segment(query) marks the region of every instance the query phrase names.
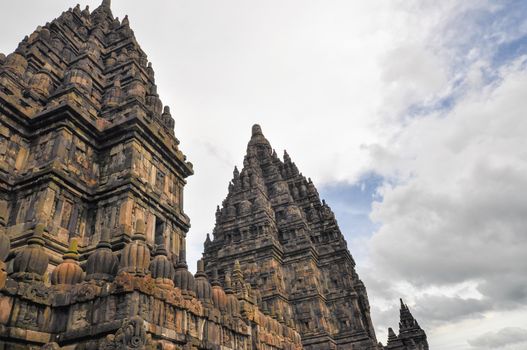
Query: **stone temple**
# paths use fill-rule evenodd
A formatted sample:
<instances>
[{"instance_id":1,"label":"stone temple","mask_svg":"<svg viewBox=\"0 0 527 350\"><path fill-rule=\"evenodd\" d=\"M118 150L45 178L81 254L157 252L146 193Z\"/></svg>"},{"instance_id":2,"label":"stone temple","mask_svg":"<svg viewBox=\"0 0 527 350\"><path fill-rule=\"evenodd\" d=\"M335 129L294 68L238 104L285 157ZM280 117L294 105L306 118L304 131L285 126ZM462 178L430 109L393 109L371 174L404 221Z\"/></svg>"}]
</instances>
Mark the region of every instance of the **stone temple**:
<instances>
[{"instance_id":1,"label":"stone temple","mask_svg":"<svg viewBox=\"0 0 527 350\"><path fill-rule=\"evenodd\" d=\"M227 198L217 212L213 239L207 238L203 259L198 262L196 275L188 271L185 250L190 221L183 208L183 187L194 169L180 150L174 131L174 119L157 94L153 68L135 38L126 16L122 21L113 16L108 0L93 11L76 6L33 32L7 57L0 53L0 349L171 349L341 350L428 349L426 335L402 301L398 336L390 329L386 347L376 340L365 286L355 271L355 264L329 205L321 200L312 182L302 176L287 154L281 162L258 126L254 127L242 170L235 169Z\"/></svg>"}]
</instances>

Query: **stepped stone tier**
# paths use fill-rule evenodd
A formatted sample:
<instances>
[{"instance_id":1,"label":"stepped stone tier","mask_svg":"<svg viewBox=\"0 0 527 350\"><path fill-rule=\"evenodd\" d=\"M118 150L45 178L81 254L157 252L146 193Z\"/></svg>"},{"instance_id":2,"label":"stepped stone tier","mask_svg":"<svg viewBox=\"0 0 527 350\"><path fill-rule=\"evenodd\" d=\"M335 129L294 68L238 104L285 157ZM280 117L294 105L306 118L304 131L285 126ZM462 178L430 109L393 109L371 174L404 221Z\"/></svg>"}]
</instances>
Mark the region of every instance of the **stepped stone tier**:
<instances>
[{"instance_id":1,"label":"stepped stone tier","mask_svg":"<svg viewBox=\"0 0 527 350\"><path fill-rule=\"evenodd\" d=\"M200 261L195 277L188 269L185 259L185 239L190 220L183 211L183 189L186 177L192 174L192 166L179 149L169 108L163 105L157 94L153 69L137 42L126 17L121 22L111 14L110 1L105 0L93 13L78 6L65 12L24 39L13 54L0 56L0 349L263 349L301 350L300 335L293 329L264 314L255 303L253 295L239 296L240 276L233 276L233 282L209 281Z\"/></svg>"},{"instance_id":2,"label":"stepped stone tier","mask_svg":"<svg viewBox=\"0 0 527 350\"><path fill-rule=\"evenodd\" d=\"M213 241L208 238L203 260L198 262L196 275L189 272L186 257L186 236L191 224L183 209L183 187L194 169L180 150L169 108L163 105L157 93L153 68L135 38L127 17L122 20L114 17L107 0L92 12L77 5L23 39L14 53L0 56L0 350L39 349L90 350L100 349L231 350L370 349L427 349L426 336L405 305L402 310L399 337L391 331L387 348L376 342L366 291L354 269L355 265L330 208L320 199L312 182L304 178L287 155L282 163L256 125L242 172L236 171L222 210L218 209Z\"/></svg>"},{"instance_id":3,"label":"stepped stone tier","mask_svg":"<svg viewBox=\"0 0 527 350\"><path fill-rule=\"evenodd\" d=\"M0 117L0 199L8 204L7 230L15 253L24 246L31 228L37 221L46 227L43 237L51 266L59 263L72 238L76 237L82 260L93 250L100 240L103 230L109 230L112 247L122 248L130 239L136 221L141 218L146 224L146 242L151 246L155 243L164 242L169 259L176 259L189 227L189 218L184 214L182 195L185 179L193 173L192 167L178 147L179 142L174 135L174 120L157 95L153 68L136 40L126 17L121 21L113 17L107 1L91 13L78 7L65 12L58 18L42 26L22 41L14 53L0 57Z\"/></svg>"},{"instance_id":4,"label":"stepped stone tier","mask_svg":"<svg viewBox=\"0 0 527 350\"><path fill-rule=\"evenodd\" d=\"M260 308L283 324L296 328L300 332L304 348L312 350L333 349L383 349L377 341L370 314L370 308L366 289L355 270L355 264L332 211L320 197L312 181L301 174L286 151L282 162L263 134L259 125L254 125L241 172L235 167L232 180L229 184L227 197L217 209L213 239L208 235L204 245L205 249L203 256L208 273L217 268L220 276L236 275L249 281L247 285L240 285L241 293L252 292ZM237 260L235 270L231 271L232 260ZM413 338L415 332L411 332L408 339Z\"/></svg>"}]
</instances>

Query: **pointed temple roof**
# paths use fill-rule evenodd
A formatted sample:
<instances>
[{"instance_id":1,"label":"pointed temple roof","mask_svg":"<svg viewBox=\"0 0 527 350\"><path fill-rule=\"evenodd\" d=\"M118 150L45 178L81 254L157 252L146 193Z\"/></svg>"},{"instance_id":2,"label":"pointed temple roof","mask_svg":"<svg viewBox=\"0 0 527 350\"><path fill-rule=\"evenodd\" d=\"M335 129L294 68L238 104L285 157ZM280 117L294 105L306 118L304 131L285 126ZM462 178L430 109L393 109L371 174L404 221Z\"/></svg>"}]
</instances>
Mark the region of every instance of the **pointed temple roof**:
<instances>
[{"instance_id":1,"label":"pointed temple roof","mask_svg":"<svg viewBox=\"0 0 527 350\"><path fill-rule=\"evenodd\" d=\"M416 349L423 350L428 350L429 348L426 335L417 322L411 313L408 306L400 298L400 312L399 335L396 335L392 328L388 328L388 340L385 349L390 350L412 350Z\"/></svg>"},{"instance_id":2,"label":"pointed temple roof","mask_svg":"<svg viewBox=\"0 0 527 350\"><path fill-rule=\"evenodd\" d=\"M215 266L224 277L232 261L239 261L238 276L242 272L254 292L262 310L269 310L276 319L287 324L295 324L305 338L305 346L309 349L316 344L321 348L330 348L334 343L376 347L377 343L370 316L366 290L354 269L355 264L331 208L320 197L312 181L301 174L288 153L284 151L284 160L279 159L259 125L253 125L241 171L235 166L227 195L217 212L213 238L205 241L204 259L210 274Z\"/></svg>"},{"instance_id":3,"label":"pointed temple roof","mask_svg":"<svg viewBox=\"0 0 527 350\"><path fill-rule=\"evenodd\" d=\"M6 57L0 53L0 63L3 67L2 87L0 97L16 108L27 117L35 119L44 115L48 115L66 107L82 115L92 128L99 130L108 130L117 125L125 124L134 118L144 119L156 132L165 143L172 143L171 139L175 140L176 148L179 142L174 135L174 121L167 107L163 108L163 104L157 93L154 72L147 56L138 43L126 17L121 21L113 16L109 0L105 0L91 13L87 7L82 11L79 5L64 12L57 18L39 27L30 35L25 37L14 52ZM181 161L185 160L184 155L177 149L178 157Z\"/></svg>"},{"instance_id":4,"label":"pointed temple roof","mask_svg":"<svg viewBox=\"0 0 527 350\"><path fill-rule=\"evenodd\" d=\"M379 348L371 319L369 303L366 289L355 270L355 264L331 208L320 196L312 181L301 173L286 150L281 161L258 125L253 125L242 168L234 167L233 178L229 184L227 196L217 210L212 240L208 234L205 244L204 258L209 274L216 267L222 276L230 274L230 265L235 261L237 279L245 277L254 292L260 308L282 322L295 325L302 336L304 347L308 349L344 348ZM406 305L401 301L401 333L398 337L391 329L387 349L411 350L416 343L427 350L426 336L411 315Z\"/></svg>"},{"instance_id":5,"label":"pointed temple roof","mask_svg":"<svg viewBox=\"0 0 527 350\"><path fill-rule=\"evenodd\" d=\"M304 177L286 151L281 161L258 125L254 124L241 171L235 166L227 197L217 209L215 230L205 241L205 252L195 277L187 268L185 242L190 223L183 209L183 188L194 169L179 149L170 108L163 105L158 94L152 65L137 42L127 16L121 21L112 14L110 0L105 0L93 11L75 6L24 38L14 53L0 58L0 150L0 220L0 299L10 300L1 313L13 321L5 324L7 346L102 348L196 348L304 350L341 349L380 350L371 319L367 292L355 269L355 264L331 208L319 195L311 179ZM390 332L389 345L383 349L428 350L426 336L401 300L400 335Z\"/></svg>"},{"instance_id":6,"label":"pointed temple roof","mask_svg":"<svg viewBox=\"0 0 527 350\"><path fill-rule=\"evenodd\" d=\"M404 300L400 299L400 315L399 332L402 333L407 332L411 332L417 330L421 330L421 328L416 320L413 316L408 307L403 301Z\"/></svg>"},{"instance_id":7,"label":"pointed temple roof","mask_svg":"<svg viewBox=\"0 0 527 350\"><path fill-rule=\"evenodd\" d=\"M347 251L346 256L354 267L353 259L346 248L346 243L338 227L333 213L325 201L321 201L318 193L312 181L301 174L296 165L285 150L284 155L284 161L280 160L263 133L260 125L254 125L241 172L235 165L233 173L233 178L229 185L229 192L217 214L216 228L214 232L215 236L224 224L232 223L231 219L237 216L259 212L258 218L273 226L295 221L303 226L325 222L332 225L337 232L334 232L334 241ZM285 205L284 215L276 208L280 205ZM313 238L307 245L317 242L317 238ZM240 224L246 224L241 220L236 220Z\"/></svg>"}]
</instances>

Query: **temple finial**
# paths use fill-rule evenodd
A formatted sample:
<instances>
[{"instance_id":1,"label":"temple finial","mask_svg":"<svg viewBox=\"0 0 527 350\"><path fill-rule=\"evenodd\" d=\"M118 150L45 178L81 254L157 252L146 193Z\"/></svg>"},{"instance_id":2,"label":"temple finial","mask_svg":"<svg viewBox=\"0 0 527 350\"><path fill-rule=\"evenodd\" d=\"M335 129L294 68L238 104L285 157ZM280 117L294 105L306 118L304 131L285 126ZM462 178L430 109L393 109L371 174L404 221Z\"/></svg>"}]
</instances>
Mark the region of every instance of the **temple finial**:
<instances>
[{"instance_id":1,"label":"temple finial","mask_svg":"<svg viewBox=\"0 0 527 350\"><path fill-rule=\"evenodd\" d=\"M204 261L201 259L200 258L197 262L197 273L204 273L205 268L204 267Z\"/></svg>"},{"instance_id":2,"label":"temple finial","mask_svg":"<svg viewBox=\"0 0 527 350\"><path fill-rule=\"evenodd\" d=\"M407 310L408 308L408 307L404 302L402 298L400 298L400 304L401 310Z\"/></svg>"},{"instance_id":3,"label":"temple finial","mask_svg":"<svg viewBox=\"0 0 527 350\"><path fill-rule=\"evenodd\" d=\"M177 267L181 267L187 269L188 267L186 260L186 249L185 247L181 247L179 253Z\"/></svg>"},{"instance_id":4,"label":"temple finial","mask_svg":"<svg viewBox=\"0 0 527 350\"><path fill-rule=\"evenodd\" d=\"M103 0L101 6L103 7L110 8L111 6L111 0Z\"/></svg>"},{"instance_id":5,"label":"temple finial","mask_svg":"<svg viewBox=\"0 0 527 350\"><path fill-rule=\"evenodd\" d=\"M286 163L291 163L291 159L287 151L288 150L284 150L284 156L283 156L285 164Z\"/></svg>"},{"instance_id":6,"label":"temple finial","mask_svg":"<svg viewBox=\"0 0 527 350\"><path fill-rule=\"evenodd\" d=\"M253 137L255 135L261 135L263 134L260 125L256 124L254 124L252 128L252 133Z\"/></svg>"},{"instance_id":7,"label":"temple finial","mask_svg":"<svg viewBox=\"0 0 527 350\"><path fill-rule=\"evenodd\" d=\"M225 278L224 280L225 284L225 288L224 289L227 294L231 294L233 293L232 286L232 281L230 272L228 272L225 274Z\"/></svg>"},{"instance_id":8,"label":"temple finial","mask_svg":"<svg viewBox=\"0 0 527 350\"><path fill-rule=\"evenodd\" d=\"M252 157L258 155L261 157L262 155L271 156L272 154L272 148L268 140L264 136L261 128L259 124L254 124L252 128L252 133L251 138L248 144L247 153L247 157ZM246 166L245 160L243 165Z\"/></svg>"},{"instance_id":9,"label":"temple finial","mask_svg":"<svg viewBox=\"0 0 527 350\"><path fill-rule=\"evenodd\" d=\"M146 225L144 220L142 219L137 219L136 222L136 227L135 232L132 236L132 240L140 240L145 241L146 239L145 232L146 234Z\"/></svg>"},{"instance_id":10,"label":"temple finial","mask_svg":"<svg viewBox=\"0 0 527 350\"><path fill-rule=\"evenodd\" d=\"M213 274L211 284L213 286L221 286L221 282L220 284L219 279L218 269L216 268L213 269Z\"/></svg>"},{"instance_id":11,"label":"temple finial","mask_svg":"<svg viewBox=\"0 0 527 350\"><path fill-rule=\"evenodd\" d=\"M389 328L388 329L388 343L390 343L392 341L397 339L397 336L391 327Z\"/></svg>"}]
</instances>

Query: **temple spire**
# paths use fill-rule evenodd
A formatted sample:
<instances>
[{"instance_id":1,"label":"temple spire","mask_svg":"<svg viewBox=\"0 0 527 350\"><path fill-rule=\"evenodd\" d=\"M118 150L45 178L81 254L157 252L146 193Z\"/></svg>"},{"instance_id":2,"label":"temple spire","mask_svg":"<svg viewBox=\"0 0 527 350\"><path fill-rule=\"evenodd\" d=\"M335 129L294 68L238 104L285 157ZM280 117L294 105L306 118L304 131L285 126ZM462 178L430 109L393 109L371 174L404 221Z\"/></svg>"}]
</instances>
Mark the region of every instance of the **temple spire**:
<instances>
[{"instance_id":1,"label":"temple spire","mask_svg":"<svg viewBox=\"0 0 527 350\"><path fill-rule=\"evenodd\" d=\"M284 157L284 162L288 162L287 163L291 162L291 159L287 151L288 150L284 150L284 154L283 159Z\"/></svg>"},{"instance_id":2,"label":"temple spire","mask_svg":"<svg viewBox=\"0 0 527 350\"><path fill-rule=\"evenodd\" d=\"M113 19L113 15L111 11L111 0L103 0L100 6L95 9L91 15L96 14L97 17L99 15L97 14L102 14Z\"/></svg>"},{"instance_id":3,"label":"temple spire","mask_svg":"<svg viewBox=\"0 0 527 350\"><path fill-rule=\"evenodd\" d=\"M235 168L229 192L216 216L213 241L205 244L204 258L209 275L215 267L225 276L225 291L228 296L234 295L245 303L257 305L268 314L273 314L278 322L299 324L301 334L317 340L318 348L326 350L335 346L335 339L346 339L346 343L337 347L348 348L377 348L377 342L370 317L366 291L354 269L354 263L332 212L327 204L322 205L314 186L301 174L286 150L282 162L264 135L260 126L256 124L252 128L242 169ZM316 254L323 256L324 264L335 267L341 277L349 281L356 293L354 297L348 296L329 306L324 300L333 293L344 294L345 285L334 281L334 274L312 263ZM352 333L364 335L359 344L347 335ZM304 275L304 270L307 275L318 275L316 279L300 277L297 273ZM288 288L289 281L295 281L295 288ZM295 310L310 310L298 316ZM338 331L333 328L333 324L339 324ZM317 293L305 293L319 290Z\"/></svg>"},{"instance_id":4,"label":"temple spire","mask_svg":"<svg viewBox=\"0 0 527 350\"><path fill-rule=\"evenodd\" d=\"M178 259L178 263L177 263L176 267L180 267L185 269L189 268L188 267L186 260L186 247L181 247Z\"/></svg>"},{"instance_id":5,"label":"temple spire","mask_svg":"<svg viewBox=\"0 0 527 350\"><path fill-rule=\"evenodd\" d=\"M123 271L135 276L144 276L148 274L150 261L150 250L147 244L145 235L146 227L145 223L143 219L137 219L135 227L135 232L132 236L132 241L127 244L121 252L120 261L119 272Z\"/></svg>"},{"instance_id":6,"label":"temple spire","mask_svg":"<svg viewBox=\"0 0 527 350\"><path fill-rule=\"evenodd\" d=\"M48 255L44 249L45 241L42 234L47 230L43 223L37 223L33 230L33 233L27 241L27 245L20 250L19 251L13 261L12 274L13 278L18 279L42 281L48 267L49 259Z\"/></svg>"},{"instance_id":7,"label":"temple spire","mask_svg":"<svg viewBox=\"0 0 527 350\"><path fill-rule=\"evenodd\" d=\"M394 329L389 328L387 346L383 349L390 350L397 350L401 349L410 350L416 349L423 350L428 350L429 347L426 334L419 325L411 313L407 304L400 298L400 312L399 333L397 336L393 330Z\"/></svg>"},{"instance_id":8,"label":"temple spire","mask_svg":"<svg viewBox=\"0 0 527 350\"><path fill-rule=\"evenodd\" d=\"M388 328L388 336L387 345L386 349L404 349L402 341L401 341L395 333L392 328Z\"/></svg>"},{"instance_id":9,"label":"temple spire","mask_svg":"<svg viewBox=\"0 0 527 350\"><path fill-rule=\"evenodd\" d=\"M112 251L110 231L107 227L103 227L100 240L98 243L94 252L90 254L85 265L86 269L86 280L90 280L111 281L117 273L119 262L118 258Z\"/></svg>"},{"instance_id":10,"label":"temple spire","mask_svg":"<svg viewBox=\"0 0 527 350\"><path fill-rule=\"evenodd\" d=\"M258 124L254 124L252 127L252 135L253 137L257 135L261 135L263 136L262 130L260 125Z\"/></svg>"},{"instance_id":11,"label":"temple spire","mask_svg":"<svg viewBox=\"0 0 527 350\"><path fill-rule=\"evenodd\" d=\"M186 251L185 246L181 247L175 271L174 278L174 283L176 287L180 288L186 298L190 298L195 295L196 292L194 275L188 270L188 266L186 260Z\"/></svg>"},{"instance_id":12,"label":"temple spire","mask_svg":"<svg viewBox=\"0 0 527 350\"><path fill-rule=\"evenodd\" d=\"M252 156L256 156L260 157L264 155L272 156L272 149L270 144L263 134L261 127L256 123L252 128L252 135L247 148L247 156L251 157Z\"/></svg>"},{"instance_id":13,"label":"temple spire","mask_svg":"<svg viewBox=\"0 0 527 350\"><path fill-rule=\"evenodd\" d=\"M419 324L413 316L408 307L403 301L404 300L400 299L400 316L399 331L402 332L410 331L415 330L419 330L420 328Z\"/></svg>"},{"instance_id":14,"label":"temple spire","mask_svg":"<svg viewBox=\"0 0 527 350\"><path fill-rule=\"evenodd\" d=\"M67 252L63 255L63 262L60 264L52 271L50 280L52 285L74 285L79 283L83 281L85 274L83 270L80 266L78 262L79 258L78 247L78 243L76 238L73 238L70 242L69 248Z\"/></svg>"}]
</instances>

